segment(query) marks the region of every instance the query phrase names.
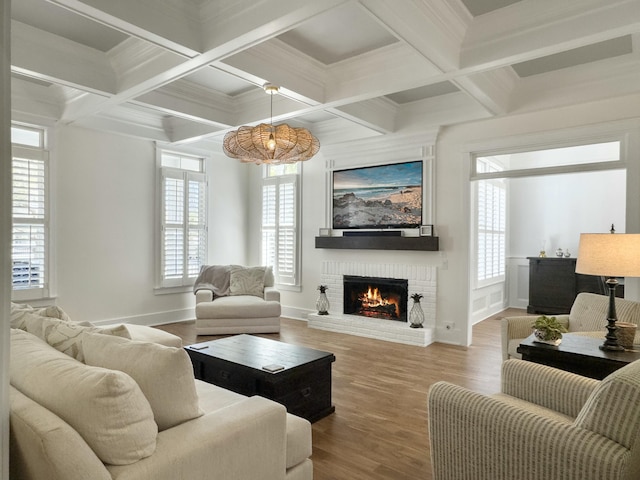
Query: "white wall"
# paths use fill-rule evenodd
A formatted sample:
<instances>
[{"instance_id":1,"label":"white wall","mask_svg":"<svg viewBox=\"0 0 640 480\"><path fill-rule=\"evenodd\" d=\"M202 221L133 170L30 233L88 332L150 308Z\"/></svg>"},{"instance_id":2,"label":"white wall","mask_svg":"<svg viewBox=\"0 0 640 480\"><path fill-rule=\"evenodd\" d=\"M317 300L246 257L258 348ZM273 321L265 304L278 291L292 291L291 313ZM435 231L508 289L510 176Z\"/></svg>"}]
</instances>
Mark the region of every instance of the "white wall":
<instances>
[{"instance_id":1,"label":"white wall","mask_svg":"<svg viewBox=\"0 0 640 480\"><path fill-rule=\"evenodd\" d=\"M57 280L57 303L75 319L101 322L108 320L128 321L150 324L193 318L194 297L191 292L159 295L154 292L156 261L154 247L156 224L155 188L157 179L155 145L151 142L68 126L59 128L56 133L55 164L55 225ZM233 162L215 159L208 166L216 171L210 177L210 260L214 262L244 262L246 249L245 238L246 185L242 167Z\"/></svg>"},{"instance_id":2,"label":"white wall","mask_svg":"<svg viewBox=\"0 0 640 480\"><path fill-rule=\"evenodd\" d=\"M9 478L9 416L10 412L9 389L9 352L10 338L9 319L11 287L10 283L11 261L11 192L10 106L11 101L10 86L10 0L0 0L0 72L0 479L4 480Z\"/></svg>"},{"instance_id":3,"label":"white wall","mask_svg":"<svg viewBox=\"0 0 640 480\"><path fill-rule=\"evenodd\" d=\"M208 254L209 264L237 264L242 265L248 263L248 242L249 216L245 213L249 210L250 184L252 170L255 166L244 164L225 156L221 153L214 156L207 166L209 182L209 249Z\"/></svg>"},{"instance_id":4,"label":"white wall","mask_svg":"<svg viewBox=\"0 0 640 480\"><path fill-rule=\"evenodd\" d=\"M626 225L626 172L622 170L588 172L509 179L509 216L508 220L509 234L508 252L510 257L538 256L543 240L546 245L547 256L553 256L557 248L568 249L574 258L577 253L580 233L605 233L609 231L611 224L615 224L616 231L624 233Z\"/></svg>"}]
</instances>

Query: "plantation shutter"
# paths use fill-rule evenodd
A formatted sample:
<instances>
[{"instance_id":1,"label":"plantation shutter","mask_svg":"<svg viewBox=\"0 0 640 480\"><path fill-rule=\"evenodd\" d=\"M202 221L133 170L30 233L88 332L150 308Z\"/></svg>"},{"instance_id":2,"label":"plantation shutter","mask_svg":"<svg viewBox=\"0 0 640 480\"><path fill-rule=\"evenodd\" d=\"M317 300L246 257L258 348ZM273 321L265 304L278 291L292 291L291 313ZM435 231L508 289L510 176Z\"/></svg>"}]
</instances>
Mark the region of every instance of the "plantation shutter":
<instances>
[{"instance_id":1,"label":"plantation shutter","mask_svg":"<svg viewBox=\"0 0 640 480\"><path fill-rule=\"evenodd\" d=\"M14 290L41 289L40 297L48 295L47 268L46 256L48 241L48 221L46 196L48 152L43 150L20 147L13 145L12 156L12 286Z\"/></svg>"},{"instance_id":2,"label":"plantation shutter","mask_svg":"<svg viewBox=\"0 0 640 480\"><path fill-rule=\"evenodd\" d=\"M274 267L276 264L276 213L277 210L276 189L276 184L263 185L263 200L262 223L262 264Z\"/></svg>"},{"instance_id":3,"label":"plantation shutter","mask_svg":"<svg viewBox=\"0 0 640 480\"><path fill-rule=\"evenodd\" d=\"M477 250L478 254L477 261L477 281L484 281L505 276L506 238L506 188L502 180L480 180L477 185L477 217L478 221L477 232Z\"/></svg>"},{"instance_id":4,"label":"plantation shutter","mask_svg":"<svg viewBox=\"0 0 640 480\"><path fill-rule=\"evenodd\" d=\"M204 174L200 174L171 168L162 168L162 234L161 243L162 247L161 260L162 283L165 287L186 285L196 277L206 257L206 180Z\"/></svg>"},{"instance_id":5,"label":"plantation shutter","mask_svg":"<svg viewBox=\"0 0 640 480\"><path fill-rule=\"evenodd\" d=\"M262 238L262 260L264 264L272 266L277 283L287 285L296 285L298 280L297 275L297 175L286 175L266 178L263 185Z\"/></svg>"},{"instance_id":6,"label":"plantation shutter","mask_svg":"<svg viewBox=\"0 0 640 480\"><path fill-rule=\"evenodd\" d=\"M207 237L206 220L206 181L204 175L200 174L187 173L188 181L188 225L187 277L190 279L195 279L206 260L206 241Z\"/></svg>"},{"instance_id":7,"label":"plantation shutter","mask_svg":"<svg viewBox=\"0 0 640 480\"><path fill-rule=\"evenodd\" d=\"M287 177L280 180L285 180L279 184L278 206L279 219L278 240L278 261L277 276L279 283L292 285L296 283L295 273L296 275L296 205L296 177Z\"/></svg>"}]
</instances>

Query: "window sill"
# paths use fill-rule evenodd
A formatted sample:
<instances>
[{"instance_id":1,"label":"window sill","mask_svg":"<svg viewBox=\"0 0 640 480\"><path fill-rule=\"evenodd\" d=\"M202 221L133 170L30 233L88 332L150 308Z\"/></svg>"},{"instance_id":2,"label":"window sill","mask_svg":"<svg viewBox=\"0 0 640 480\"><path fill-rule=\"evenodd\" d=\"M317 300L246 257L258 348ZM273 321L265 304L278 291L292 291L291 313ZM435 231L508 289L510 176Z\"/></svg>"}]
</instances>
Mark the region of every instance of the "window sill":
<instances>
[{"instance_id":1,"label":"window sill","mask_svg":"<svg viewBox=\"0 0 640 480\"><path fill-rule=\"evenodd\" d=\"M56 301L56 296L51 296L47 293L43 292L40 288L36 290L13 290L11 296L11 301L14 303L26 303L33 304L39 306L49 305Z\"/></svg>"}]
</instances>

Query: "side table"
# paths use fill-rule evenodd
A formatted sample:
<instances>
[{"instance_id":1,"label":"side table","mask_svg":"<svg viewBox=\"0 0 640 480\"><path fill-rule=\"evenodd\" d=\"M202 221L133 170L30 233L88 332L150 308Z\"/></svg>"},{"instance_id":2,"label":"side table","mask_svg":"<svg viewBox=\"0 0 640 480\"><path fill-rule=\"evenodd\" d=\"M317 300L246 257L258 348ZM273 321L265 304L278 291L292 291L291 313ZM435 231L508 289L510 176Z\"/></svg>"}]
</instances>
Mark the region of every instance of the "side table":
<instances>
[{"instance_id":1,"label":"side table","mask_svg":"<svg viewBox=\"0 0 640 480\"><path fill-rule=\"evenodd\" d=\"M597 338L573 334L564 334L560 345L556 346L535 342L533 334L522 341L516 351L522 355L522 359L546 365L588 377L600 380L616 370L632 362L640 359L640 349L629 350L621 352L602 351L598 348L604 341L605 332L601 338Z\"/></svg>"}]
</instances>

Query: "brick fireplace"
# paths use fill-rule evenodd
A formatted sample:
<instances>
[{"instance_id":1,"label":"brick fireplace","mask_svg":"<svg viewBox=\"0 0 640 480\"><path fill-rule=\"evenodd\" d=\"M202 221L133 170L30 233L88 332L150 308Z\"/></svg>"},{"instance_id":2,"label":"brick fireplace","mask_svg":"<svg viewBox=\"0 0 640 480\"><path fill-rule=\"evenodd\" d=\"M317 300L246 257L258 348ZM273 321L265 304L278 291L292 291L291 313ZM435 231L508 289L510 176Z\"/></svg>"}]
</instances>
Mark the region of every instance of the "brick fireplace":
<instances>
[{"instance_id":1,"label":"brick fireplace","mask_svg":"<svg viewBox=\"0 0 640 480\"><path fill-rule=\"evenodd\" d=\"M310 314L308 317L309 327L356 335L388 341L423 346L433 342L433 331L429 328L418 329L410 328L407 319L409 311L413 303L409 296L414 293L423 294L421 304L426 319L425 324L435 323L436 301L436 267L424 265L360 263L354 262L325 261L322 265L320 283L329 287L326 293L330 303L329 315ZM402 318L391 318L394 314L385 315L384 311L391 312L391 308L379 307L381 314L379 318L358 312L350 311L348 306L346 313L344 306L350 302L345 299L345 278L350 279L363 279L367 277L375 277L385 280L391 280L392 284L406 282L406 295L401 297L403 315L398 312ZM382 290L386 297L398 295L393 290Z\"/></svg>"}]
</instances>

